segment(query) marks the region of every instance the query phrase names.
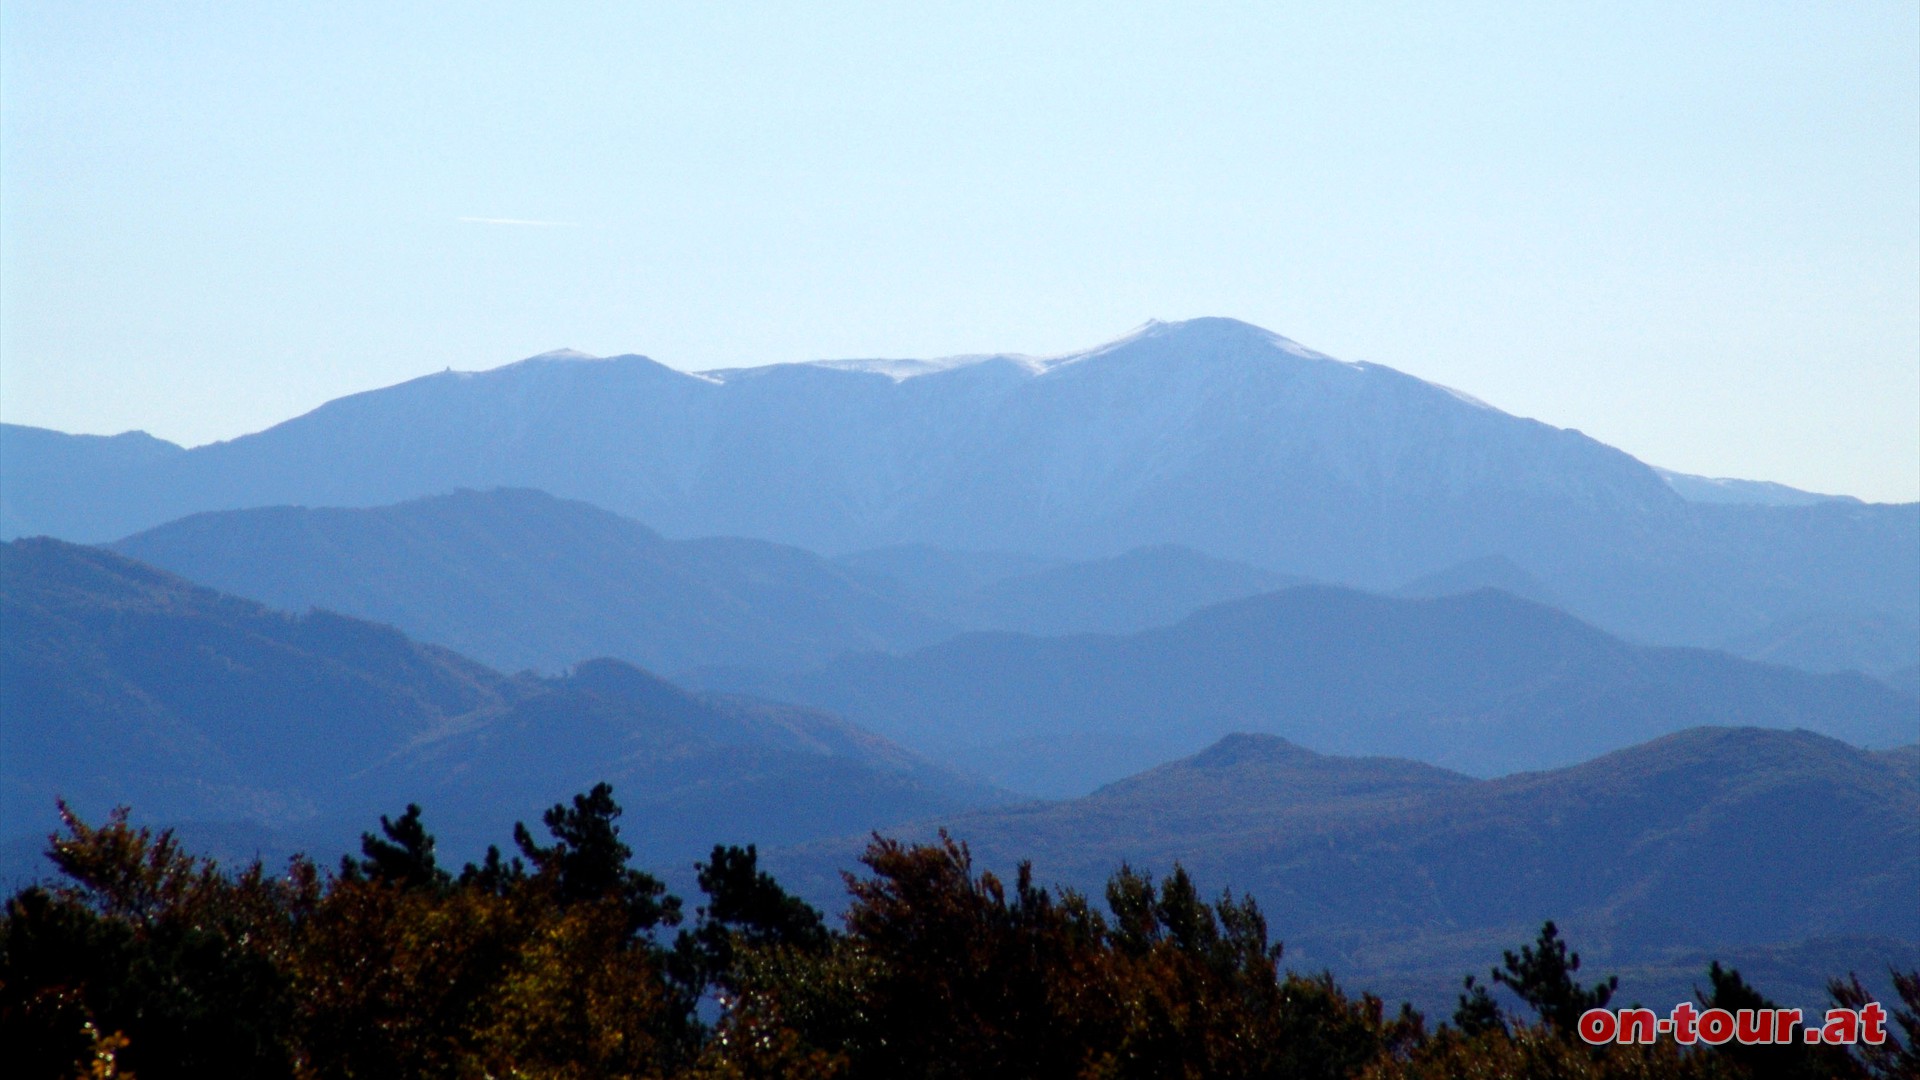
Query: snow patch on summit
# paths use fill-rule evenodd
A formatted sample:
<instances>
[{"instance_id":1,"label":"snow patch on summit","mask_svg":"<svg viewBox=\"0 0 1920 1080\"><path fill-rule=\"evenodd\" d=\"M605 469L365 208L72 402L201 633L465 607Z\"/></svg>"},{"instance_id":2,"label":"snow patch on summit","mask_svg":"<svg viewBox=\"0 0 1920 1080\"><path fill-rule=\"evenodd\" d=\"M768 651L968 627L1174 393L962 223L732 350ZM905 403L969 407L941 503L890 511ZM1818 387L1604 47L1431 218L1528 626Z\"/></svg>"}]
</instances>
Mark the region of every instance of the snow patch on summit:
<instances>
[{"instance_id":1,"label":"snow patch on summit","mask_svg":"<svg viewBox=\"0 0 1920 1080\"><path fill-rule=\"evenodd\" d=\"M1488 411L1499 411L1493 406L1474 396L1443 384L1433 383L1433 385L1449 394L1464 403Z\"/></svg>"},{"instance_id":2,"label":"snow patch on summit","mask_svg":"<svg viewBox=\"0 0 1920 1080\"><path fill-rule=\"evenodd\" d=\"M1042 362L1028 356L1017 354L964 354L955 356L927 359L864 359L822 360L807 362L807 366L846 371L885 375L896 383L923 376L994 361L1009 362L1037 374L1042 368Z\"/></svg>"},{"instance_id":3,"label":"snow patch on summit","mask_svg":"<svg viewBox=\"0 0 1920 1080\"><path fill-rule=\"evenodd\" d=\"M782 367L810 367L843 372L882 375L897 383L989 363L1004 364L1033 376L1116 353L1155 339L1168 339L1177 353L1189 350L1217 355L1258 357L1267 349L1303 360L1329 363L1356 370L1366 368L1365 364L1343 361L1255 325L1224 317L1207 317L1175 322L1150 320L1119 337L1087 349L1042 356L1014 353L966 354L926 359L873 358L825 359L737 368L717 368L695 374L719 384ZM1470 403L1485 406L1477 400L1458 395Z\"/></svg>"},{"instance_id":4,"label":"snow patch on summit","mask_svg":"<svg viewBox=\"0 0 1920 1080\"><path fill-rule=\"evenodd\" d=\"M1655 471L1668 486L1688 502L1718 504L1743 504L1781 506L1804 506L1830 502L1860 503L1855 497L1812 492L1773 482L1695 475L1654 467Z\"/></svg>"},{"instance_id":5,"label":"snow patch on summit","mask_svg":"<svg viewBox=\"0 0 1920 1080\"><path fill-rule=\"evenodd\" d=\"M1171 322L1152 319L1122 336L1087 350L1042 358L1038 361L1048 369L1079 363L1113 353L1142 342L1158 339L1175 339L1182 344L1198 347L1211 345L1266 346L1300 359L1333 363L1357 369L1363 365L1341 360L1309 348L1279 334L1251 324L1225 317L1205 317Z\"/></svg>"}]
</instances>

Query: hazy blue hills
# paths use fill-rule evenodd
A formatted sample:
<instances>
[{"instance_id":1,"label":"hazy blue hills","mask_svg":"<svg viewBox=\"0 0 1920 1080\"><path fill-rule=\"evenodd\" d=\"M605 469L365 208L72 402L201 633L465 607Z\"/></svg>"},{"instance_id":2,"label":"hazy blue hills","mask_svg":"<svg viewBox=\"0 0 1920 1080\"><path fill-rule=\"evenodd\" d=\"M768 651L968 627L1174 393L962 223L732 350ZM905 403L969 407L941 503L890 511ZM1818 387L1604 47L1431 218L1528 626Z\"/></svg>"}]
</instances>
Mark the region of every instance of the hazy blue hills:
<instances>
[{"instance_id":1,"label":"hazy blue hills","mask_svg":"<svg viewBox=\"0 0 1920 1080\"><path fill-rule=\"evenodd\" d=\"M1782 620L1763 629L1737 637L1723 644L1728 650L1750 658L1819 672L1865 670L1896 686L1902 685L1902 668L1911 673L1920 654L1920 611L1904 617L1893 613L1867 613L1823 612Z\"/></svg>"},{"instance_id":2,"label":"hazy blue hills","mask_svg":"<svg viewBox=\"0 0 1920 1080\"><path fill-rule=\"evenodd\" d=\"M590 505L526 489L461 492L369 509L268 508L198 514L119 541L111 549L229 593L292 611L316 607L383 622L506 670L558 670L585 656L615 656L660 672L722 667L799 670L850 652L911 650L974 628L1004 628L1036 633L1139 630L1176 621L1197 608L1289 585L1283 576L1166 544L1084 563L916 547L860 553L831 560L785 545L735 538L668 540L643 525Z\"/></svg>"},{"instance_id":3,"label":"hazy blue hills","mask_svg":"<svg viewBox=\"0 0 1920 1080\"><path fill-rule=\"evenodd\" d=\"M1507 414L1462 394L1374 364L1341 362L1233 319L1147 325L1098 349L1047 359L1005 355L932 361L839 361L687 374L635 355L599 360L552 354L480 374L448 372L337 400L258 434L180 452L115 453L102 465L96 444L14 436L0 465L0 532L103 542L201 511L279 505L372 506L463 488L534 487L629 515L673 537L724 535L763 538L830 554L909 544L1087 560L1167 543L1276 573L1383 589L1493 555L1524 569L1583 618L1642 641L1711 645L1816 612L1907 616L1920 609L1920 508L1827 500L1795 506L1690 501L1655 469L1579 433Z\"/></svg>"},{"instance_id":4,"label":"hazy blue hills","mask_svg":"<svg viewBox=\"0 0 1920 1080\"><path fill-rule=\"evenodd\" d=\"M1121 862L1164 870L1178 860L1210 891L1226 887L1255 894L1296 967L1331 965L1343 981L1449 1008L1461 974L1483 970L1552 917L1596 971L1625 970L1629 998L1664 1004L1685 998L1719 945L1739 945L1779 976L1800 972L1812 986L1773 985L1818 1000L1818 970L1872 970L1920 948L1920 782L1914 749L1873 753L1804 731L1695 727L1564 769L1480 781L1405 760L1320 756L1276 737L1241 734L1073 801L981 811L940 819L985 867L1003 871L1030 857L1038 880L1097 891ZM831 896L834 872L858 847L853 839L781 852L774 864L795 880ZM1819 961L1796 964L1767 950L1796 945Z\"/></svg>"},{"instance_id":5,"label":"hazy blue hills","mask_svg":"<svg viewBox=\"0 0 1920 1080\"><path fill-rule=\"evenodd\" d=\"M951 636L957 629L878 593L830 561L796 548L744 539L667 540L644 525L589 505L527 490L465 491L373 509L267 508L196 515L122 540L113 549L199 582L291 611L320 607L384 622L505 669L558 670L586 656L615 656L663 672L724 663L788 669L819 663L847 651L905 649Z\"/></svg>"},{"instance_id":6,"label":"hazy blue hills","mask_svg":"<svg viewBox=\"0 0 1920 1080\"><path fill-rule=\"evenodd\" d=\"M1412 598L1435 598L1471 592L1486 588L1496 589L1514 596L1550 607L1565 608L1564 602L1536 577L1503 556L1494 555L1467 561L1415 579L1393 591L1394 595Z\"/></svg>"},{"instance_id":7,"label":"hazy blue hills","mask_svg":"<svg viewBox=\"0 0 1920 1080\"><path fill-rule=\"evenodd\" d=\"M1141 547L1107 558L1071 562L1005 554L955 552L920 545L857 553L836 560L878 591L910 602L956 626L1049 635L1085 632L1125 633L1173 623L1201 607L1301 584L1301 579L1210 556L1178 545L1164 544Z\"/></svg>"},{"instance_id":8,"label":"hazy blue hills","mask_svg":"<svg viewBox=\"0 0 1920 1080\"><path fill-rule=\"evenodd\" d=\"M1886 674L1883 678L1888 684L1916 698L1920 698L1920 665L1908 665L1907 667L1895 670Z\"/></svg>"},{"instance_id":9,"label":"hazy blue hills","mask_svg":"<svg viewBox=\"0 0 1920 1080\"><path fill-rule=\"evenodd\" d=\"M1002 798L830 717L798 709L694 695L618 661L585 662L561 677L505 676L442 648L416 643L392 628L325 612L294 616L218 593L106 551L41 539L14 542L0 549L0 781L6 834L45 834L56 794L95 816L116 803L133 804L149 821L252 822L291 835L346 839L411 799L427 805L451 848L465 854L553 802L605 778L620 786L634 847L650 858L681 860L717 840L783 842L862 829Z\"/></svg>"},{"instance_id":10,"label":"hazy blue hills","mask_svg":"<svg viewBox=\"0 0 1920 1080\"><path fill-rule=\"evenodd\" d=\"M927 610L956 609L969 603L978 591L1006 579L1047 573L1066 564L1069 560L1020 552L949 549L927 544L902 544L853 552L833 557L835 562L878 590L899 596Z\"/></svg>"},{"instance_id":11,"label":"hazy blue hills","mask_svg":"<svg viewBox=\"0 0 1920 1080\"><path fill-rule=\"evenodd\" d=\"M316 814L326 786L367 768L448 718L507 705L516 691L496 674L440 648L413 643L390 628L319 612L297 618L205 589L107 552L46 540L25 540L0 548L0 732L4 732L4 816L11 832L47 821L55 793L95 812L122 800L167 817L233 816L285 823Z\"/></svg>"},{"instance_id":12,"label":"hazy blue hills","mask_svg":"<svg viewBox=\"0 0 1920 1080\"><path fill-rule=\"evenodd\" d=\"M1394 598L1310 585L1214 606L1169 627L1124 636L1092 635L1046 638L1000 633L971 634L903 656L849 656L810 672L781 676L715 675L712 685L822 707L918 749L965 764L1010 787L1039 794L1070 795L1197 748L1231 731L1273 732L1323 752L1407 756L1483 776L1565 765L1681 729L1706 724L1808 728L1868 746L1890 746L1920 739L1920 702L1865 675L1817 675L1704 650L1635 646L1555 610L1490 590L1434 599Z\"/></svg>"},{"instance_id":13,"label":"hazy blue hills","mask_svg":"<svg viewBox=\"0 0 1920 1080\"><path fill-rule=\"evenodd\" d=\"M1907 688L1912 682L1901 682L1920 659L1920 612L1907 612L1829 609L1771 618L1764 625L1716 643L1715 647L1746 658L1821 673L1856 671L1868 673L1893 686ZM1565 601L1537 577L1503 556L1487 556L1425 575L1392 591L1395 596L1436 598L1491 587L1550 607L1569 608Z\"/></svg>"},{"instance_id":14,"label":"hazy blue hills","mask_svg":"<svg viewBox=\"0 0 1920 1080\"><path fill-rule=\"evenodd\" d=\"M618 660L583 661L558 676L507 675L382 625L320 610L297 616L205 588L112 552L37 538L0 547L0 837L11 876L49 827L55 793L95 815L122 801L234 853L338 845L410 800L423 804L450 857L466 858L551 802L606 778L628 808L623 831L645 862L680 872L713 841L781 846L772 868L822 903L839 897L838 877L868 830L952 828L992 867L1030 856L1043 880L1096 888L1122 859L1161 870L1180 860L1210 889L1231 886L1259 896L1296 966L1331 966L1347 982L1444 1005L1456 980L1556 918L1594 965L1631 975L1649 1001L1684 988L1704 956L1745 957L1790 996L1819 974L1915 954L1920 920L1920 702L1861 675L1815 675L1704 651L1631 645L1559 612L1490 590L1433 599L1392 598L1314 585L1214 605L1173 626L1125 635L970 634L905 656L857 655L768 684L804 706L690 692ZM1114 773L1129 755L1213 745L1066 802L1011 805L1004 791L964 779L864 728L815 710L827 699L952 764L998 746L1059 789ZM1502 774L1521 762L1569 762L1612 751L1570 767L1477 780L1443 764ZM981 582L1041 576L1059 567L999 563ZM1793 727L1819 726L1873 752ZM459 499L546 499L513 492Z\"/></svg>"},{"instance_id":15,"label":"hazy blue hills","mask_svg":"<svg viewBox=\"0 0 1920 1080\"><path fill-rule=\"evenodd\" d=\"M535 690L509 710L460 720L408 746L361 779L371 789L400 793L435 809L436 829L468 844L504 837L514 820L599 780L612 782L627 813L622 832L642 858L685 864L717 842L776 844L880 827L934 813L1008 800L1005 792L962 779L869 733L817 712L744 700L697 696L619 661L598 660L578 665L564 677L531 680Z\"/></svg>"},{"instance_id":16,"label":"hazy blue hills","mask_svg":"<svg viewBox=\"0 0 1920 1080\"><path fill-rule=\"evenodd\" d=\"M76 435L22 425L0 424L0 539L48 532L70 539L104 539L121 534L129 510L123 501L171 458L188 454L185 448L138 431L114 436Z\"/></svg>"}]
</instances>

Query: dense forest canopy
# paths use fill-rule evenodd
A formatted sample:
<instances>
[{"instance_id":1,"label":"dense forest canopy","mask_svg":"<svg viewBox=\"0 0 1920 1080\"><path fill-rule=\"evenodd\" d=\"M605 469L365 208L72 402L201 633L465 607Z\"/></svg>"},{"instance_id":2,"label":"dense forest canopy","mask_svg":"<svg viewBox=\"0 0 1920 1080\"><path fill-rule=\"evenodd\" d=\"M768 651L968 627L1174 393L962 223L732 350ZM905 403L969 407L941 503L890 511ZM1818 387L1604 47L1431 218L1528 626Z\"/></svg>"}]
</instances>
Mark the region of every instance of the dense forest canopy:
<instances>
[{"instance_id":1,"label":"dense forest canopy","mask_svg":"<svg viewBox=\"0 0 1920 1080\"><path fill-rule=\"evenodd\" d=\"M1580 1013L1614 998L1615 979L1582 984L1579 958L1548 922L1535 942L1506 953L1487 981L1466 977L1455 1014L1437 1022L1319 975L1287 971L1256 899L1227 893L1212 901L1178 864L1163 876L1121 865L1098 898L1037 885L1024 863L1010 883L974 867L967 845L946 835L922 845L875 836L847 885L851 903L839 930L759 868L755 847L717 846L697 870L704 901L690 910L653 875L632 866L611 788L603 783L544 814L544 839L518 826L510 855L496 848L456 872L441 865L418 805L362 837L362 854L328 870L300 856L276 873L256 862L233 873L182 849L171 833L131 827L124 809L97 826L62 807L66 829L48 849L62 880L19 891L0 920L0 1036L24 1075L55 1077L866 1077L1913 1077L1920 1068L1920 973L1894 971L1893 1035L1880 1047L1587 1045L1572 1030ZM1761 992L1716 962L1704 975L1703 1007L1770 1007ZM1854 975L1830 984L1836 1004L1858 1009L1868 997Z\"/></svg>"}]
</instances>

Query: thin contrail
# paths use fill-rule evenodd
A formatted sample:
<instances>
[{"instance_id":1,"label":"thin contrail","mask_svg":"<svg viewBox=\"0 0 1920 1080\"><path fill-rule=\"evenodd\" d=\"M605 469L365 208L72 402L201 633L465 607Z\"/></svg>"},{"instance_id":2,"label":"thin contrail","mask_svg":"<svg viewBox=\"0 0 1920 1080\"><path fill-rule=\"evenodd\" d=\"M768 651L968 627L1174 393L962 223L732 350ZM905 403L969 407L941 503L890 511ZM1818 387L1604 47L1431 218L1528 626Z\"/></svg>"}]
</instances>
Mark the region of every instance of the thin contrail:
<instances>
[{"instance_id":1,"label":"thin contrail","mask_svg":"<svg viewBox=\"0 0 1920 1080\"><path fill-rule=\"evenodd\" d=\"M458 218L458 222L488 225L507 226L555 227L577 227L578 223L574 222L541 220L464 216Z\"/></svg>"}]
</instances>

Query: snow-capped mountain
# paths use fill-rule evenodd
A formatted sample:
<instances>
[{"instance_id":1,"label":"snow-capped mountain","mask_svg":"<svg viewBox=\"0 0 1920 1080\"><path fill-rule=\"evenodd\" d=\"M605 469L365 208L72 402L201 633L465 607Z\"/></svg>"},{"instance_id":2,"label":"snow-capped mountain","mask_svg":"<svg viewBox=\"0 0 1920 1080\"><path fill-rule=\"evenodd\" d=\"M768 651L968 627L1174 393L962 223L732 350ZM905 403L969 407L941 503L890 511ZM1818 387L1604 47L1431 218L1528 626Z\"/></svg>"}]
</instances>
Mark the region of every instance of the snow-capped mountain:
<instances>
[{"instance_id":1,"label":"snow-capped mountain","mask_svg":"<svg viewBox=\"0 0 1920 1080\"><path fill-rule=\"evenodd\" d=\"M483 373L446 372L337 400L258 434L181 452L73 462L60 441L9 430L0 483L7 535L44 532L80 540L107 540L196 511L277 504L367 506L465 487L529 486L631 515L670 536L737 535L781 541L832 554L905 542L1088 558L1164 542L1311 578L1385 588L1471 560L1500 555L1539 578L1580 614L1642 639L1709 643L1811 611L1920 607L1920 507L1708 505L1689 501L1655 469L1577 432L1506 414L1469 396L1378 365L1341 362L1247 323L1213 318L1147 325L1121 339L1070 356L831 361L688 373L633 355L600 359L555 352Z\"/></svg>"}]
</instances>

